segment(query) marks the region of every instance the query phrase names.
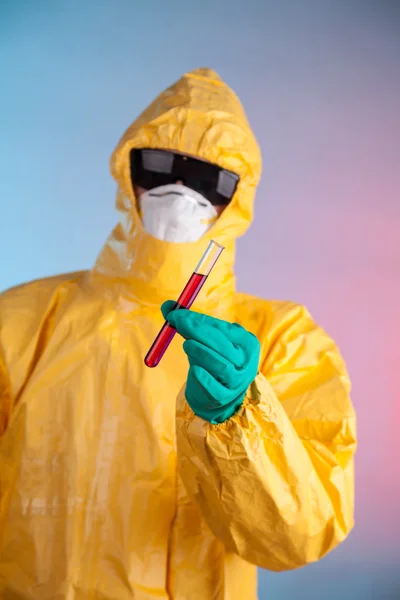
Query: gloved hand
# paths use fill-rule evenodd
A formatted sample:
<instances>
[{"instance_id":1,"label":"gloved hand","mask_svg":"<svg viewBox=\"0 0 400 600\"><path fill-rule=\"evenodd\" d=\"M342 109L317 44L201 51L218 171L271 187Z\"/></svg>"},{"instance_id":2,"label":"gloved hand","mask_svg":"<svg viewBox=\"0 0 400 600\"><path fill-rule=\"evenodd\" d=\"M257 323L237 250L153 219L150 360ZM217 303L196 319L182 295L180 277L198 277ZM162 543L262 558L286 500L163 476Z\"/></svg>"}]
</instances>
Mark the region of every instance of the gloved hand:
<instances>
[{"instance_id":1,"label":"gloved hand","mask_svg":"<svg viewBox=\"0 0 400 600\"><path fill-rule=\"evenodd\" d=\"M172 310L177 303L167 300L161 308L164 317L186 340L183 346L189 360L190 365L186 389L186 399L195 414L212 423L221 423L233 416L241 406L247 390L257 375L260 353L260 345L257 338L237 323L231 323L185 309Z\"/></svg>"}]
</instances>

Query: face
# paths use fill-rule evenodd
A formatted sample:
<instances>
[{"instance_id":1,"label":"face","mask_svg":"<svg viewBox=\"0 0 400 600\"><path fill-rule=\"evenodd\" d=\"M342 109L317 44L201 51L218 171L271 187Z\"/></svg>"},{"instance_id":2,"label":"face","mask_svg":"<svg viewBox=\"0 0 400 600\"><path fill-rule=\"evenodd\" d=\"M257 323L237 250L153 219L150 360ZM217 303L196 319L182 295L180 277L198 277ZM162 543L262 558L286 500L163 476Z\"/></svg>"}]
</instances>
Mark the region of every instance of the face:
<instances>
[{"instance_id":1,"label":"face","mask_svg":"<svg viewBox=\"0 0 400 600\"><path fill-rule=\"evenodd\" d=\"M136 185L133 182L133 187L138 206L140 210L140 199L141 197L147 190L141 187ZM219 217L222 213L226 208L226 205L213 205ZM177 180L179 181L174 182L179 185L183 185L183 181Z\"/></svg>"},{"instance_id":2,"label":"face","mask_svg":"<svg viewBox=\"0 0 400 600\"><path fill-rule=\"evenodd\" d=\"M133 181L133 187L136 199L138 203L138 207L140 208L140 199L143 194L149 190L137 185ZM217 205L213 204L213 205L219 217L226 208L226 205L222 204L223 205ZM177 151L174 151L175 154L179 154L183 156L187 156L191 158L195 158L197 160L207 163L208 161L199 158L194 156ZM181 185L184 185L183 181L178 180L174 183Z\"/></svg>"}]
</instances>

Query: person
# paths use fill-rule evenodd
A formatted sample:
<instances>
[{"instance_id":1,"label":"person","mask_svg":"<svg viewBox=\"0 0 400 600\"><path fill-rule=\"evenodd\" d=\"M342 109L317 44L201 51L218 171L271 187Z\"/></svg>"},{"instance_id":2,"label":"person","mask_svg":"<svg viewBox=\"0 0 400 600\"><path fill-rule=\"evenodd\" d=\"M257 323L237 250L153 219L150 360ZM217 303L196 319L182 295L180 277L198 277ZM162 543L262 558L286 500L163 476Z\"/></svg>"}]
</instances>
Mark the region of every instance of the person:
<instances>
[{"instance_id":1,"label":"person","mask_svg":"<svg viewBox=\"0 0 400 600\"><path fill-rule=\"evenodd\" d=\"M117 205L121 217L91 270L41 279L4 292L0 299L1 389L0 488L0 594L2 598L53 600L115 599L250 600L257 597L256 565L276 572L294 569L320 559L346 538L353 525L353 458L356 446L354 411L349 397L350 383L344 362L332 339L312 319L305 307L289 302L264 300L236 292L234 269L235 240L247 230L253 215L253 199L262 168L259 149L238 98L212 69L198 69L187 74L161 94L128 129L112 155L111 171L118 184ZM170 310L211 238L226 247L191 310ZM179 332L157 368L145 367L144 357L166 317Z\"/></svg>"}]
</instances>

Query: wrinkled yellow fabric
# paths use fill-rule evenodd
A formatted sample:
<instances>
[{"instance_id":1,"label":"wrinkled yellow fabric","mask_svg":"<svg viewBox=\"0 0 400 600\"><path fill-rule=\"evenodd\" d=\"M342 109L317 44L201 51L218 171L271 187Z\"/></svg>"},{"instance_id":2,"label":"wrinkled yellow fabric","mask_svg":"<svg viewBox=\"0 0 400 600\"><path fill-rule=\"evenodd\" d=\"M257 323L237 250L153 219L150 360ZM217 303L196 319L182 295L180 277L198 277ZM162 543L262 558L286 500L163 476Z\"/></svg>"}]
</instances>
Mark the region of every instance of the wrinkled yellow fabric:
<instances>
[{"instance_id":1,"label":"wrinkled yellow fabric","mask_svg":"<svg viewBox=\"0 0 400 600\"><path fill-rule=\"evenodd\" d=\"M111 170L118 184L117 206L122 216L91 270L36 281L5 292L0 297L0 598L10 599L71 600L151 600L251 600L256 598L256 565L275 570L291 569L319 559L345 538L353 525L353 457L355 449L355 417L349 397L349 382L343 360L328 335L313 323L306 309L291 303L262 300L235 292L234 261L235 239L245 231L252 219L253 199L261 168L259 150L238 99L212 70L200 69L186 75L159 96L128 130L112 155ZM160 303L177 297L211 236L227 247L194 307L215 317L236 321L257 335L262 345L261 369L238 414L222 425L210 425L194 415L183 398L188 367L181 340L176 338L157 369L147 369L142 361L162 322ZM203 241L178 245L152 239L141 227L130 182L128 157L132 147L176 149L214 162L240 174L241 180L232 203Z\"/></svg>"}]
</instances>

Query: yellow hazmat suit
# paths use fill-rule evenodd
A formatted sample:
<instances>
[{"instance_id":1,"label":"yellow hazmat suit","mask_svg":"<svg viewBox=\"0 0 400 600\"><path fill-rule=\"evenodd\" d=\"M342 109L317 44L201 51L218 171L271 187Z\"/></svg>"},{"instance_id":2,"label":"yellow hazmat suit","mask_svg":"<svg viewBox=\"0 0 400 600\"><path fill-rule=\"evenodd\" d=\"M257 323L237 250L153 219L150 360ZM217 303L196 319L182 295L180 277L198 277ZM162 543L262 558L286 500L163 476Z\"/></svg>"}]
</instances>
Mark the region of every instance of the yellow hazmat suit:
<instances>
[{"instance_id":1,"label":"yellow hazmat suit","mask_svg":"<svg viewBox=\"0 0 400 600\"><path fill-rule=\"evenodd\" d=\"M213 71L202 68L186 75L157 99L125 133L112 157L111 168L119 187L117 203L121 218L91 271L53 277L10 289L0 297L0 469L0 597L5 599L72 600L145 600L167 598L175 600L251 600L256 598L256 565L276 571L296 568L319 559L345 538L353 525L353 457L355 449L355 417L349 397L349 381L341 355L328 335L313 322L305 308L288 302L266 301L235 292L234 261L235 238L245 231L252 217L253 198L261 168L259 150L238 99ZM156 370L144 367L143 359L163 321L159 306L166 298L177 298L208 241L183 244L162 243L145 233L137 213L130 179L129 152L134 147L166 148L195 155L238 173L241 179L234 199L208 235L227 247L195 305L195 310L229 321L236 321L258 336L262 347L259 375L249 389L240 412L223 424L212 425L195 416L183 397L188 365L178 336Z\"/></svg>"}]
</instances>

